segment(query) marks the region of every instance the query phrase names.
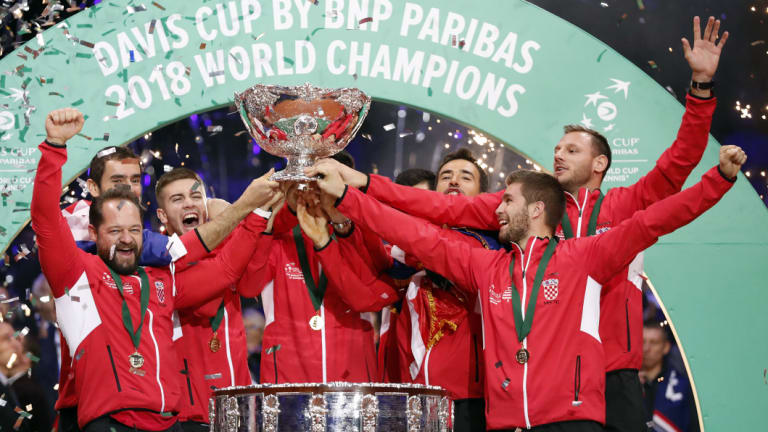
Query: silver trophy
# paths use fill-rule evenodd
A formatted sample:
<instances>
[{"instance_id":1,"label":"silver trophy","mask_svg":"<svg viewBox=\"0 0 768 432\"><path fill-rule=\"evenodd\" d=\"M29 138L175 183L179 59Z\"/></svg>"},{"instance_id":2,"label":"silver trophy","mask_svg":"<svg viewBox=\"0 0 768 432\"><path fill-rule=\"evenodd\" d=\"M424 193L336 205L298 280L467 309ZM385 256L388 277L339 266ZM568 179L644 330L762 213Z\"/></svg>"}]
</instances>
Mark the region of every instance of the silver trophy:
<instances>
[{"instance_id":1,"label":"silver trophy","mask_svg":"<svg viewBox=\"0 0 768 432\"><path fill-rule=\"evenodd\" d=\"M306 183L316 180L304 174L304 168L312 166L316 159L330 156L342 150L356 134L369 110L371 101L369 96L356 88L327 89L319 88L307 83L299 86L256 85L235 96L235 104L250 134L262 149L273 155L287 158L286 168L274 174L270 179L276 181L293 181Z\"/></svg>"}]
</instances>

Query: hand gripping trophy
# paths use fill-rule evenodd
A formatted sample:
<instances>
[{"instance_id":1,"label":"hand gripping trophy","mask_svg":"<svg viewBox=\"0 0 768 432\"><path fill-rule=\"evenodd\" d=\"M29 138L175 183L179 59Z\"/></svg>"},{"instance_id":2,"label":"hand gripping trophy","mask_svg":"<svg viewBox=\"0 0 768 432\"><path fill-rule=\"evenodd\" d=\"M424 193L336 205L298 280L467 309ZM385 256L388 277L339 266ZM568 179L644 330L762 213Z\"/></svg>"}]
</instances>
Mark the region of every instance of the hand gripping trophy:
<instances>
[{"instance_id":1,"label":"hand gripping trophy","mask_svg":"<svg viewBox=\"0 0 768 432\"><path fill-rule=\"evenodd\" d=\"M304 175L304 168L312 166L316 159L330 156L342 150L356 134L369 110L371 98L356 88L327 89L315 87L308 83L298 86L256 85L235 96L235 102L242 119L250 134L262 149L273 155L287 158L287 168L272 175L271 181L296 181L304 186L317 179Z\"/></svg>"}]
</instances>

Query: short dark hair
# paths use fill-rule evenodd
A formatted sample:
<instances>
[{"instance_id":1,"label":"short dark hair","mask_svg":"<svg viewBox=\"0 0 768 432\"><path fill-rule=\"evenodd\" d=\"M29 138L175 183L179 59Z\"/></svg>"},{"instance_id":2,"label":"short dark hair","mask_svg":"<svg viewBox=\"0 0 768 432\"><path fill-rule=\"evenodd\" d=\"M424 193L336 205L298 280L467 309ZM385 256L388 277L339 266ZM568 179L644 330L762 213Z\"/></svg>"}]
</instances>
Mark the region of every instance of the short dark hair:
<instances>
[{"instance_id":1,"label":"short dark hair","mask_svg":"<svg viewBox=\"0 0 768 432\"><path fill-rule=\"evenodd\" d=\"M419 168L411 168L403 171L395 178L395 183L407 186L413 186L426 181L430 190L435 190L436 175L431 171Z\"/></svg>"},{"instance_id":2,"label":"short dark hair","mask_svg":"<svg viewBox=\"0 0 768 432\"><path fill-rule=\"evenodd\" d=\"M118 161L130 159L136 159L141 171L143 171L143 167L140 158L130 149L126 147L108 146L98 151L96 155L92 159L89 168L88 177L96 183L100 187L106 164L110 160L116 160Z\"/></svg>"},{"instance_id":3,"label":"short dark hair","mask_svg":"<svg viewBox=\"0 0 768 432\"><path fill-rule=\"evenodd\" d=\"M479 164L474 154L467 148L462 147L456 151L448 154L443 158L437 171L438 176L444 165L454 160L465 160L471 162L476 168L480 176L479 182L480 192L487 192L489 184L488 176L484 169Z\"/></svg>"},{"instance_id":4,"label":"short dark hair","mask_svg":"<svg viewBox=\"0 0 768 432\"><path fill-rule=\"evenodd\" d=\"M546 224L554 231L562 219L565 209L565 194L563 188L553 176L545 173L529 170L516 170L509 175L506 180L506 184L521 183L521 192L527 204L541 201L545 204L546 218Z\"/></svg>"},{"instance_id":5,"label":"short dark hair","mask_svg":"<svg viewBox=\"0 0 768 432\"><path fill-rule=\"evenodd\" d=\"M198 174L189 168L181 167L177 167L168 172L163 174L157 181L155 187L155 196L158 202L158 206L160 206L160 196L163 189L173 182L184 179L189 179L198 181L200 183L199 187L203 188L204 192L204 182Z\"/></svg>"},{"instance_id":6,"label":"short dark hair","mask_svg":"<svg viewBox=\"0 0 768 432\"><path fill-rule=\"evenodd\" d=\"M355 169L355 162L353 157L350 153L345 150L342 150L331 156L331 158L336 160L341 163L351 168Z\"/></svg>"},{"instance_id":7,"label":"short dark hair","mask_svg":"<svg viewBox=\"0 0 768 432\"><path fill-rule=\"evenodd\" d=\"M657 329L661 331L664 336L665 340L669 341L673 340L669 330L666 326L662 326L658 320L654 319L646 319L643 324L643 328L653 329Z\"/></svg>"},{"instance_id":8,"label":"short dark hair","mask_svg":"<svg viewBox=\"0 0 768 432\"><path fill-rule=\"evenodd\" d=\"M583 132L589 134L591 137L591 141L593 149L593 153L595 156L604 155L607 157L608 163L605 170L602 175L603 178L610 168L612 159L612 152L605 136L592 129L579 125L570 124L563 127L565 134L576 132Z\"/></svg>"},{"instance_id":9,"label":"short dark hair","mask_svg":"<svg viewBox=\"0 0 768 432\"><path fill-rule=\"evenodd\" d=\"M144 209L139 199L130 189L127 185L118 185L118 187L112 188L99 195L99 197L95 197L89 209L89 221L97 230L103 221L103 208L105 202L118 200L119 201L127 201L136 206L139 211L140 219L143 221Z\"/></svg>"}]
</instances>

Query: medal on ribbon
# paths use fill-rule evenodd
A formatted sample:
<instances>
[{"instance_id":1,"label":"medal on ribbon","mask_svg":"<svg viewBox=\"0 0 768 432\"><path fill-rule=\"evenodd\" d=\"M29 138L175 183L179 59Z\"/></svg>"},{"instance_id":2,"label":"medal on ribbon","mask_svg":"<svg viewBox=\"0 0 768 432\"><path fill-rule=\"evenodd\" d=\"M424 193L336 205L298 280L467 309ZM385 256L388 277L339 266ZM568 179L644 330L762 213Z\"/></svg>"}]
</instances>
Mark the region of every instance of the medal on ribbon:
<instances>
[{"instance_id":1,"label":"medal on ribbon","mask_svg":"<svg viewBox=\"0 0 768 432\"><path fill-rule=\"evenodd\" d=\"M145 361L143 355L139 353L139 349L143 324L149 302L149 294L150 288L147 274L141 266L137 270L140 277L140 321L135 331L134 329L130 312L125 297L121 278L112 269L108 267L110 274L116 285L122 299L122 319L124 326L132 341L135 350L134 353L128 356L129 363L131 372L136 374L143 375L143 371L138 370L143 366Z\"/></svg>"},{"instance_id":2,"label":"medal on ribbon","mask_svg":"<svg viewBox=\"0 0 768 432\"><path fill-rule=\"evenodd\" d=\"M298 225L294 227L292 232L295 245L296 246L300 265L306 286L311 300L316 313L309 321L309 325L312 330L318 331L322 329L324 325L324 321L321 315L320 310L327 285L327 277L320 271L319 283L316 284L314 279L311 273L311 269L300 228Z\"/></svg>"}]
</instances>

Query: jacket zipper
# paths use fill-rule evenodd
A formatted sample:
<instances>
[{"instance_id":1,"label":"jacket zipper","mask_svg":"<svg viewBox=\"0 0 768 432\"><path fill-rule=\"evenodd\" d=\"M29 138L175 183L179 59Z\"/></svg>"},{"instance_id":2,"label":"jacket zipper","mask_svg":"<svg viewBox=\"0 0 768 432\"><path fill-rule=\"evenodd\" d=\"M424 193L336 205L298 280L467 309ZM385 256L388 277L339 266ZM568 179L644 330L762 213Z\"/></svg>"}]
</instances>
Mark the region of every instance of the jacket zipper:
<instances>
[{"instance_id":1,"label":"jacket zipper","mask_svg":"<svg viewBox=\"0 0 768 432\"><path fill-rule=\"evenodd\" d=\"M577 197L574 197L570 192L564 192L573 199L577 207L579 217L578 218L576 231L574 235L576 239L577 238L581 237L581 233L582 219L583 211L586 206L589 195L589 190L586 191L584 201L580 207ZM566 215L567 218L567 212Z\"/></svg>"},{"instance_id":2,"label":"jacket zipper","mask_svg":"<svg viewBox=\"0 0 768 432\"><path fill-rule=\"evenodd\" d=\"M185 369L180 372L185 375L187 384L188 392L189 395L190 405L194 406L194 401L191 387L190 372L188 366L188 362L186 358L183 359L184 364L184 368Z\"/></svg>"},{"instance_id":3,"label":"jacket zipper","mask_svg":"<svg viewBox=\"0 0 768 432\"><path fill-rule=\"evenodd\" d=\"M631 352L631 343L630 324L628 306L629 299L628 298L625 302L625 316L626 320L627 342L627 352Z\"/></svg>"},{"instance_id":4,"label":"jacket zipper","mask_svg":"<svg viewBox=\"0 0 768 432\"><path fill-rule=\"evenodd\" d=\"M116 369L115 364L111 350L111 345L106 345L111 364L113 372L117 387L117 391L121 393L121 387L118 375Z\"/></svg>"},{"instance_id":5,"label":"jacket zipper","mask_svg":"<svg viewBox=\"0 0 768 432\"><path fill-rule=\"evenodd\" d=\"M572 402L572 406L577 406L581 405L582 401L579 401L579 396L581 381L580 371L581 367L581 356L577 354L576 358L574 380L574 401Z\"/></svg>"},{"instance_id":6,"label":"jacket zipper","mask_svg":"<svg viewBox=\"0 0 768 432\"><path fill-rule=\"evenodd\" d=\"M477 335L473 334L474 351L475 363L475 383L479 382L479 356L478 352Z\"/></svg>"}]
</instances>

